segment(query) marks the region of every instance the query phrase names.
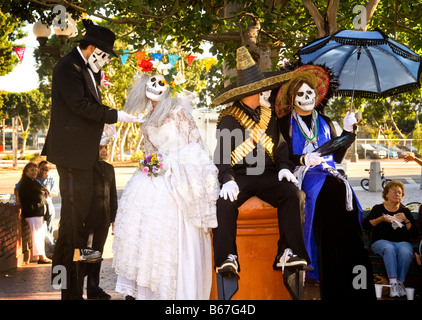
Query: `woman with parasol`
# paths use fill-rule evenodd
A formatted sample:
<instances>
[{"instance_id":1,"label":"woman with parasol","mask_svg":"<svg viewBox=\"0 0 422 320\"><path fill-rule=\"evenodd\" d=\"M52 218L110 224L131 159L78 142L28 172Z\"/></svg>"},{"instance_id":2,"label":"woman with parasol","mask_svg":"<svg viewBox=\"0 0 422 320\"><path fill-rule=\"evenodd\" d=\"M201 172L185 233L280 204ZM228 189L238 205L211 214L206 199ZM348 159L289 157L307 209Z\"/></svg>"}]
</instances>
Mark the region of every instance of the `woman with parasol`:
<instances>
[{"instance_id":1,"label":"woman with parasol","mask_svg":"<svg viewBox=\"0 0 422 320\"><path fill-rule=\"evenodd\" d=\"M357 275L355 267L364 267L367 276L372 274L370 261L361 238L361 227L359 221L362 210L358 200L348 182L335 168L335 162L341 162L347 150L348 145L339 144L336 149L330 148L328 155L319 148L337 136L331 120L323 114L323 108L335 84L326 70L322 67L314 65L305 65L296 69L291 79L277 91L275 107L281 133L288 143L291 160L296 164L295 175L299 183L299 187L306 193L305 208L304 239L314 270L307 275L320 280L321 299L375 299L373 281L367 281L358 287L354 279ZM344 130L341 137L349 138L357 121L353 113L348 112L343 121Z\"/></svg>"}]
</instances>

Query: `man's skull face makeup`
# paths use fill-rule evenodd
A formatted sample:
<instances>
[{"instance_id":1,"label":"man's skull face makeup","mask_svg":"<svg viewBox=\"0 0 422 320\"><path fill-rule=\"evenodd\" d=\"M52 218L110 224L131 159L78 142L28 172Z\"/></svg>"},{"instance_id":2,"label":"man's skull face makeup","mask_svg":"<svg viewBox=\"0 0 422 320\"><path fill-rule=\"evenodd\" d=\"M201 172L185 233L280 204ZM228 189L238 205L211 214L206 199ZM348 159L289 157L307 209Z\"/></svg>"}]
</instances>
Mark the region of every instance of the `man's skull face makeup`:
<instances>
[{"instance_id":1,"label":"man's skull face makeup","mask_svg":"<svg viewBox=\"0 0 422 320\"><path fill-rule=\"evenodd\" d=\"M149 80L146 84L146 95L150 100L155 101L159 101L163 99L165 95L165 94L169 88L169 86L165 80L164 76L162 75L155 75L151 77L150 78Z\"/></svg>"},{"instance_id":2,"label":"man's skull face makeup","mask_svg":"<svg viewBox=\"0 0 422 320\"><path fill-rule=\"evenodd\" d=\"M88 63L91 69L94 73L98 73L105 63L109 61L109 54L105 52L98 48L96 48L93 53L92 53L88 59Z\"/></svg>"},{"instance_id":3,"label":"man's skull face makeup","mask_svg":"<svg viewBox=\"0 0 422 320\"><path fill-rule=\"evenodd\" d=\"M314 109L315 103L315 99L316 95L314 90L307 84L303 83L301 87L299 89L295 98L294 103L297 107L304 111L311 111Z\"/></svg>"},{"instance_id":4,"label":"man's skull face makeup","mask_svg":"<svg viewBox=\"0 0 422 320\"><path fill-rule=\"evenodd\" d=\"M260 103L260 105L266 107L270 107L271 105L269 101L270 96L271 94L271 90L266 91L262 92L258 95L260 95L259 99Z\"/></svg>"}]
</instances>

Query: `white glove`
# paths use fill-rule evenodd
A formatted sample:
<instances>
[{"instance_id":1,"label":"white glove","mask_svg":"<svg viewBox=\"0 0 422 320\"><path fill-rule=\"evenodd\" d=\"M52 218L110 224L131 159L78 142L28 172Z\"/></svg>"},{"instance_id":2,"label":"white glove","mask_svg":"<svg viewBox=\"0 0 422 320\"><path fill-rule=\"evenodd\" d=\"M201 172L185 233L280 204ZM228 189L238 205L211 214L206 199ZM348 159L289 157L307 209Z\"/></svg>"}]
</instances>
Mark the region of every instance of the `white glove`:
<instances>
[{"instance_id":1,"label":"white glove","mask_svg":"<svg viewBox=\"0 0 422 320\"><path fill-rule=\"evenodd\" d=\"M138 120L139 123L143 123L145 121L144 116L146 115L142 114L140 114L137 116Z\"/></svg>"},{"instance_id":2,"label":"white glove","mask_svg":"<svg viewBox=\"0 0 422 320\"><path fill-rule=\"evenodd\" d=\"M353 130L353 126L358 122L355 116L355 113L350 113L350 111L347 111L346 115L343 120L343 128L345 131L352 132Z\"/></svg>"},{"instance_id":3,"label":"white glove","mask_svg":"<svg viewBox=\"0 0 422 320\"><path fill-rule=\"evenodd\" d=\"M139 121L138 117L131 115L127 113L122 110L118 110L118 117L117 122L135 123L139 122Z\"/></svg>"},{"instance_id":4,"label":"white glove","mask_svg":"<svg viewBox=\"0 0 422 320\"><path fill-rule=\"evenodd\" d=\"M294 183L297 184L298 182L296 178L292 173L290 170L286 169L281 169L278 174L278 178L280 182L281 181L284 179L286 179L286 180Z\"/></svg>"},{"instance_id":5,"label":"white glove","mask_svg":"<svg viewBox=\"0 0 422 320\"><path fill-rule=\"evenodd\" d=\"M239 189L237 184L236 182L232 180L225 183L223 185L220 192L220 197L223 197L226 201L229 197L231 202L234 202L234 200L237 200L237 197L239 193Z\"/></svg>"},{"instance_id":6,"label":"white glove","mask_svg":"<svg viewBox=\"0 0 422 320\"><path fill-rule=\"evenodd\" d=\"M321 158L320 155L320 154L316 152L311 152L313 153L307 153L304 158L305 165L308 167L312 166L316 166L320 164L323 160L322 156Z\"/></svg>"}]
</instances>

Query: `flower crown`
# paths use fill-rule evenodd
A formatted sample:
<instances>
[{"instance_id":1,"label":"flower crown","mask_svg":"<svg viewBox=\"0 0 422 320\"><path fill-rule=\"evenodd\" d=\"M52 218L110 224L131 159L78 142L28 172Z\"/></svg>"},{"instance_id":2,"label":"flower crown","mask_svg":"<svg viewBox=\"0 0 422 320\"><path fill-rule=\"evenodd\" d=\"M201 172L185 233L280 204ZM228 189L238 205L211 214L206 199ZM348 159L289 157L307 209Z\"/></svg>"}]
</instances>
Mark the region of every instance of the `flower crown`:
<instances>
[{"instance_id":1,"label":"flower crown","mask_svg":"<svg viewBox=\"0 0 422 320\"><path fill-rule=\"evenodd\" d=\"M153 60L151 57L150 59L146 60L145 59L139 64L141 71L146 73L150 73L150 75L160 74L164 76L166 82L169 86L172 93L177 93L183 91L181 84L185 83L186 81L183 74L179 70L179 72L174 68L172 64L168 63L164 63L157 59Z\"/></svg>"}]
</instances>

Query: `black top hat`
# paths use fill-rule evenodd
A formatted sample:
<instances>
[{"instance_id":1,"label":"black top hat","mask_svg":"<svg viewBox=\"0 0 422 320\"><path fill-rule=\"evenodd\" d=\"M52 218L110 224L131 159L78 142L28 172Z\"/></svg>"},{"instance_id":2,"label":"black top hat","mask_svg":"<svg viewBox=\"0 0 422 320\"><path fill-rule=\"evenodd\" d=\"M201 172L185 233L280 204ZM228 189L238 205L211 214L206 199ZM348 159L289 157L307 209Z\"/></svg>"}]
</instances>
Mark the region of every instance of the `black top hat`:
<instances>
[{"instance_id":1,"label":"black top hat","mask_svg":"<svg viewBox=\"0 0 422 320\"><path fill-rule=\"evenodd\" d=\"M107 53L112 57L117 57L117 54L113 51L113 47L116 36L112 31L104 27L96 25L90 20L83 19L83 23L86 29L86 32L83 39L79 42L84 42L92 45L98 48Z\"/></svg>"},{"instance_id":2,"label":"black top hat","mask_svg":"<svg viewBox=\"0 0 422 320\"><path fill-rule=\"evenodd\" d=\"M237 49L237 81L231 84L219 92L214 98L212 102L215 105L220 105L235 101L243 98L249 96L281 86L281 84L289 80L292 72L282 72L278 71L268 72L261 72L258 66L251 56L248 50L243 46Z\"/></svg>"}]
</instances>

